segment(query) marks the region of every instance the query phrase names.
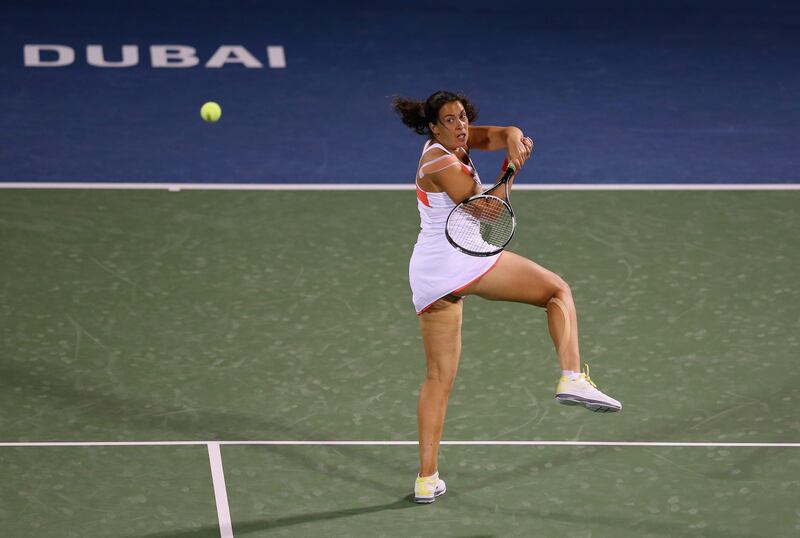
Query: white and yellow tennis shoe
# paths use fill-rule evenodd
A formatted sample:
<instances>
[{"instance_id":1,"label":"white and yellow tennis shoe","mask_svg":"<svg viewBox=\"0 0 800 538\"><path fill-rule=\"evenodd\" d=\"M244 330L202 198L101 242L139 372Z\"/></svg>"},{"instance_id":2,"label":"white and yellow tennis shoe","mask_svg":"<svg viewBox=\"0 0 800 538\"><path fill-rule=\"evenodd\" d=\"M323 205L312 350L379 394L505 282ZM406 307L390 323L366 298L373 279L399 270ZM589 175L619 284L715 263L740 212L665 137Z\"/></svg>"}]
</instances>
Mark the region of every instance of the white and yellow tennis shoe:
<instances>
[{"instance_id":1,"label":"white and yellow tennis shoe","mask_svg":"<svg viewBox=\"0 0 800 538\"><path fill-rule=\"evenodd\" d=\"M584 365L584 370L576 379L571 379L565 376L561 377L557 386L555 398L561 404L573 406L579 405L595 412L614 412L622 410L622 403L608 396L599 390L589 376L588 365Z\"/></svg>"},{"instance_id":2,"label":"white and yellow tennis shoe","mask_svg":"<svg viewBox=\"0 0 800 538\"><path fill-rule=\"evenodd\" d=\"M433 503L437 497L443 495L446 491L446 485L444 481L439 478L438 472L434 473L436 474L426 477L417 476L414 491L414 502L425 504Z\"/></svg>"}]
</instances>

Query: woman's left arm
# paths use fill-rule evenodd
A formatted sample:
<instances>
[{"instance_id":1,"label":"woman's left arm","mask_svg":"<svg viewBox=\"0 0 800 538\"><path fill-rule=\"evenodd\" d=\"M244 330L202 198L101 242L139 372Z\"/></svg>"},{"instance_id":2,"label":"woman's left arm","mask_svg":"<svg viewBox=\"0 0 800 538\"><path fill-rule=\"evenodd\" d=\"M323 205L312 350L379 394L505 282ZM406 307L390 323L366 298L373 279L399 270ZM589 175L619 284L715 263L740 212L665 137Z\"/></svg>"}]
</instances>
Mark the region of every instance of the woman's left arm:
<instances>
[{"instance_id":1,"label":"woman's left arm","mask_svg":"<svg viewBox=\"0 0 800 538\"><path fill-rule=\"evenodd\" d=\"M491 151L505 149L508 161L512 163L519 169L533 152L534 142L530 137L525 137L519 128L512 126L507 127L470 125L469 129L468 148Z\"/></svg>"}]
</instances>

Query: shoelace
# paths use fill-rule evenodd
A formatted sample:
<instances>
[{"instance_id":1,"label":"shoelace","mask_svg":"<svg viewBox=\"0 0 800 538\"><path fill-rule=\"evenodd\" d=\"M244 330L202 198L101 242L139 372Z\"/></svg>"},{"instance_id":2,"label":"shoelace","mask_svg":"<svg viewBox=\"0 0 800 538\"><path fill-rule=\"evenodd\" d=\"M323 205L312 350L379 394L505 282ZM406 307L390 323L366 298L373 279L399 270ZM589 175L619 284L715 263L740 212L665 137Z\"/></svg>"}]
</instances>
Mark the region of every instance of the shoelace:
<instances>
[{"instance_id":1,"label":"shoelace","mask_svg":"<svg viewBox=\"0 0 800 538\"><path fill-rule=\"evenodd\" d=\"M589 367L587 363L584 363L583 367L584 371L581 375L581 376L595 388L597 388L595 384L591 379L589 375Z\"/></svg>"}]
</instances>

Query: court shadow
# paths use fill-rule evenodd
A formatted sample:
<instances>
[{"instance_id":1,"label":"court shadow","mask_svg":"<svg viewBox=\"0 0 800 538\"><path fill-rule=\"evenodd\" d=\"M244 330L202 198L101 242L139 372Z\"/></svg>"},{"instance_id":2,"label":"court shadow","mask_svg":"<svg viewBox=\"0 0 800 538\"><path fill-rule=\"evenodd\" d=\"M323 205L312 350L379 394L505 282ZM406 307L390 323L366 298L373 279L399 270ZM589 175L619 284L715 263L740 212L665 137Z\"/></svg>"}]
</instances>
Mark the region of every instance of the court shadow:
<instances>
[{"instance_id":1,"label":"court shadow","mask_svg":"<svg viewBox=\"0 0 800 538\"><path fill-rule=\"evenodd\" d=\"M781 466L781 452L774 450L769 450L762 448L754 448L748 453L741 455L737 453L731 453L730 458L731 463L729 467L724 469L716 469L705 473L706 478L735 482L747 482L762 479L763 475L761 468L769 464L774 465L770 469ZM736 469L736 475L731 471Z\"/></svg>"},{"instance_id":2,"label":"court shadow","mask_svg":"<svg viewBox=\"0 0 800 538\"><path fill-rule=\"evenodd\" d=\"M122 426L128 431L121 435L134 433L136 440L182 438L189 440L235 440L252 438L283 439L304 439L325 438L326 433L318 429L311 431L283 423L279 420L224 410L210 409L199 409L123 392L102 392L93 387L91 379L83 379L81 383L73 381L75 375L65 372L49 371L45 373L39 372L22 363L0 363L0 386L23 387L27 390L45 395L51 407L66 406L83 409L83 416L96 417L97 424L94 430L109 437L121 439L118 427ZM38 432L26 432L26 438L36 438ZM52 437L46 431L44 437Z\"/></svg>"},{"instance_id":3,"label":"court shadow","mask_svg":"<svg viewBox=\"0 0 800 538\"><path fill-rule=\"evenodd\" d=\"M265 531L297 525L322 522L373 513L394 510L400 510L418 507L413 501L413 493L394 502L378 505L289 516L260 520L252 520L234 524L233 529L235 535L240 536L259 531ZM139 538L206 538L219 536L219 529L216 524L198 529L179 531L169 531L159 532L143 535L138 535Z\"/></svg>"},{"instance_id":4,"label":"court shadow","mask_svg":"<svg viewBox=\"0 0 800 538\"><path fill-rule=\"evenodd\" d=\"M82 408L84 417L93 416L100 420L112 423L124 418L126 429L136 433L135 441L171 439L211 441L220 440L277 439L304 440L336 439L336 434L319 427L309 428L283 422L279 419L262 417L230 411L207 409L198 410L130 394L100 393L89 384L79 385L69 381L70 375L49 371L45 375L32 369L21 363L0 363L0 388L6 386L10 388L22 386L28 390L46 393L51 404ZM390 470L411 478L416 471L416 453L409 458L410 465L400 464L389 459L376 457L365 450L339 452L336 446L326 448L352 460L357 460L359 465L371 463L385 470ZM390 495L398 494L398 488L394 484L369 477L355 476L351 471L330 466L324 470L327 475ZM318 472L320 460L307 447L271 445L268 450L305 468ZM109 431L107 436L121 440L116 432ZM35 439L38 434L31 432L26 437Z\"/></svg>"},{"instance_id":5,"label":"court shadow","mask_svg":"<svg viewBox=\"0 0 800 538\"><path fill-rule=\"evenodd\" d=\"M602 456L610 447L583 447L577 446L570 450L564 450L554 459L552 452L535 452L534 455L518 462L514 469L488 474L481 479L474 480L460 489L465 493L471 493L510 480L514 480L521 474L531 474L540 470L548 463L551 469L567 468L576 463ZM686 417L675 417L672 421L655 425L647 428L639 428L631 440L680 440L685 437L688 426ZM739 456L737 467L741 470L739 477L710 469L702 470L697 473L705 478L732 480L753 479L758 475L754 471L760 462L769 457L767 451L757 449L745 457ZM721 414L730 408L730 405L720 404L714 408L709 408L704 411L710 416ZM766 394L761 397L752 396L753 401L767 401L772 394ZM785 392L791 387L787 383L780 391ZM610 417L600 416L596 419L602 420ZM635 412L635 410L629 409L623 412ZM580 409L575 409L576 412L585 412Z\"/></svg>"}]
</instances>

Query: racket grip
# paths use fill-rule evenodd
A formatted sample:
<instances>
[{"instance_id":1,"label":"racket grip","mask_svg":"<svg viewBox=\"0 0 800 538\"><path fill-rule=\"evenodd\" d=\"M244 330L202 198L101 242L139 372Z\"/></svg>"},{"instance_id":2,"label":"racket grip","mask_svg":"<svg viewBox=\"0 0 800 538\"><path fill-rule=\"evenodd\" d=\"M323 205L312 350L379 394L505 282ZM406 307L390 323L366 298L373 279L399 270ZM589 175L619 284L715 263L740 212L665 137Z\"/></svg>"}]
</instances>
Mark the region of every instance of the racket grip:
<instances>
[{"instance_id":1,"label":"racket grip","mask_svg":"<svg viewBox=\"0 0 800 538\"><path fill-rule=\"evenodd\" d=\"M512 172L511 176L512 175L516 173L516 167L512 164L509 163L508 158L505 158L502 165L501 170L501 171L506 172L510 165Z\"/></svg>"}]
</instances>

